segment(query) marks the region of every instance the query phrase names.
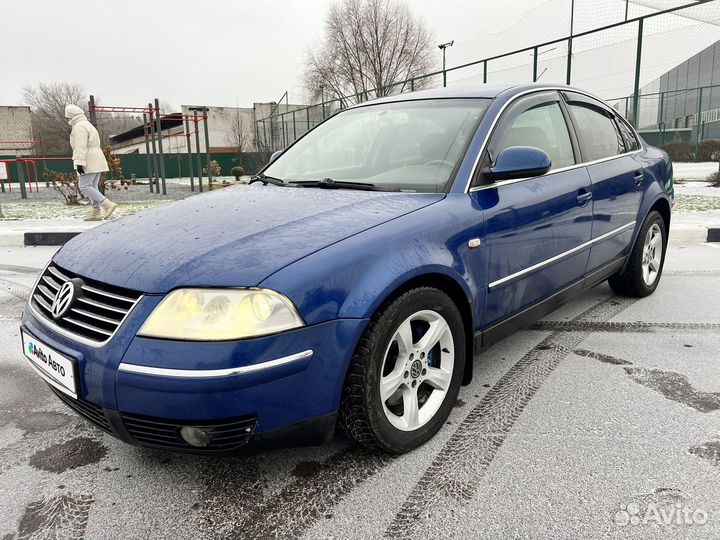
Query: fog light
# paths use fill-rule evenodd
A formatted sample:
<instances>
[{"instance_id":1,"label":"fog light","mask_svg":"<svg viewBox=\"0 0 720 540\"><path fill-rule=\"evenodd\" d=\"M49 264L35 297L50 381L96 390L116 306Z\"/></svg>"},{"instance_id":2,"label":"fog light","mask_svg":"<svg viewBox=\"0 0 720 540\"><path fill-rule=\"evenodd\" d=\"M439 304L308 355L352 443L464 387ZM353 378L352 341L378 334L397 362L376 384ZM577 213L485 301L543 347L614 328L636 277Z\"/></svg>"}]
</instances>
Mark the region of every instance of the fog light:
<instances>
[{"instance_id":1,"label":"fog light","mask_svg":"<svg viewBox=\"0 0 720 540\"><path fill-rule=\"evenodd\" d=\"M208 432L201 428L189 426L183 426L179 432L182 439L192 446L199 447L205 447L209 445L210 441L210 437Z\"/></svg>"}]
</instances>

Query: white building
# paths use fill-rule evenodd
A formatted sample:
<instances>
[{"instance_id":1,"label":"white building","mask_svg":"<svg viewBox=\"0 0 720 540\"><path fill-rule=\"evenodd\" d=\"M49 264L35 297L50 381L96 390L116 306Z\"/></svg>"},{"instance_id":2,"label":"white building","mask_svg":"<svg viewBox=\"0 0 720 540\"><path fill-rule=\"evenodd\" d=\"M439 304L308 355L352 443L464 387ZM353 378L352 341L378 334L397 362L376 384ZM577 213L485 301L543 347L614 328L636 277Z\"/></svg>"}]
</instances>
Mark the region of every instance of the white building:
<instances>
[{"instance_id":1,"label":"white building","mask_svg":"<svg viewBox=\"0 0 720 540\"><path fill-rule=\"evenodd\" d=\"M33 141L33 135L30 108L25 106L0 106L0 155L8 156L9 155L32 155L34 152L32 143L22 142L20 141Z\"/></svg>"},{"instance_id":2,"label":"white building","mask_svg":"<svg viewBox=\"0 0 720 540\"><path fill-rule=\"evenodd\" d=\"M245 152L263 151L258 146L256 127L257 120L266 118L272 114L287 112L305 107L304 105L278 104L272 103L254 103L252 107L208 107L208 135L210 151L214 153L223 153L236 152L239 146ZM205 152L205 141L204 124L202 120L195 122L186 117L190 115L203 115L194 105L181 105L181 112L167 115L161 119L163 152L169 154L188 152L185 122L189 123L191 151L197 151L195 130L199 128L200 151ZM146 148L143 125L110 137L110 144L116 154L146 153Z\"/></svg>"}]
</instances>

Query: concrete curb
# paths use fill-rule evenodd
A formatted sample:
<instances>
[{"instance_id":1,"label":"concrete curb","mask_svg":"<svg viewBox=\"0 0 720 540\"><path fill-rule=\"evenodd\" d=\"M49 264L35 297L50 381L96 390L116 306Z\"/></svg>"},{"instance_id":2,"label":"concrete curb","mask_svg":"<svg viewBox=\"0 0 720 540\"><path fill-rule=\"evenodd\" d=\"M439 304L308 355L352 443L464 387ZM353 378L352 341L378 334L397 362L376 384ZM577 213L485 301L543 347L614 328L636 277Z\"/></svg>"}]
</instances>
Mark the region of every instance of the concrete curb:
<instances>
[{"instance_id":1,"label":"concrete curb","mask_svg":"<svg viewBox=\"0 0 720 540\"><path fill-rule=\"evenodd\" d=\"M73 232L25 232L23 238L24 246L59 246L63 245L71 239L80 234L81 234L80 230Z\"/></svg>"}]
</instances>

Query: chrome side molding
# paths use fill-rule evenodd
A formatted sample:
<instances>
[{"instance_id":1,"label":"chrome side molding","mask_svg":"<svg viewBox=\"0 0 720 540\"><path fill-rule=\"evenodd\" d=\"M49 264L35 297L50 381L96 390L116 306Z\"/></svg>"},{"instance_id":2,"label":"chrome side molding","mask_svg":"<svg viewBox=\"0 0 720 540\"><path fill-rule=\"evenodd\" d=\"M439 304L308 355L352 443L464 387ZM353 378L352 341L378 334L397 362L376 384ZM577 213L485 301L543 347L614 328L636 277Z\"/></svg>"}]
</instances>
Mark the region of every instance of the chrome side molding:
<instances>
[{"instance_id":1,"label":"chrome side molding","mask_svg":"<svg viewBox=\"0 0 720 540\"><path fill-rule=\"evenodd\" d=\"M118 366L118 370L130 373L155 376L186 378L212 378L244 375L257 372L291 363L303 359L308 358L313 355L313 350L306 350L295 354L251 365L228 368L209 370L181 369L163 368L133 364L123 362Z\"/></svg>"},{"instance_id":2,"label":"chrome side molding","mask_svg":"<svg viewBox=\"0 0 720 540\"><path fill-rule=\"evenodd\" d=\"M631 229L635 227L637 221L633 221L626 224L587 242L581 244L576 247L543 261L490 283L488 286L491 291L503 285L516 280L528 274L541 269L549 265L564 259L591 247L593 245Z\"/></svg>"}]
</instances>

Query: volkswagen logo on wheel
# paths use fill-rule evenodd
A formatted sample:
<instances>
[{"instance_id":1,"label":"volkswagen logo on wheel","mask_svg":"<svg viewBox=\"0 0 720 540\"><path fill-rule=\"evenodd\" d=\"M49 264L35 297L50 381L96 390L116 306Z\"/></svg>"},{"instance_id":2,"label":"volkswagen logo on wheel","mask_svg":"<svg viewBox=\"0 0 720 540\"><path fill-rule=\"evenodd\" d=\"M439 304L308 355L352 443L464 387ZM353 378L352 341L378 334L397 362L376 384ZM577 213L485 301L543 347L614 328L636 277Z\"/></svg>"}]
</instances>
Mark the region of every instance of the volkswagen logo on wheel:
<instances>
[{"instance_id":1,"label":"volkswagen logo on wheel","mask_svg":"<svg viewBox=\"0 0 720 540\"><path fill-rule=\"evenodd\" d=\"M53 301L51 308L51 313L54 319L58 319L64 315L70 308L80 288L80 286L73 281L71 280L63 283Z\"/></svg>"}]
</instances>

